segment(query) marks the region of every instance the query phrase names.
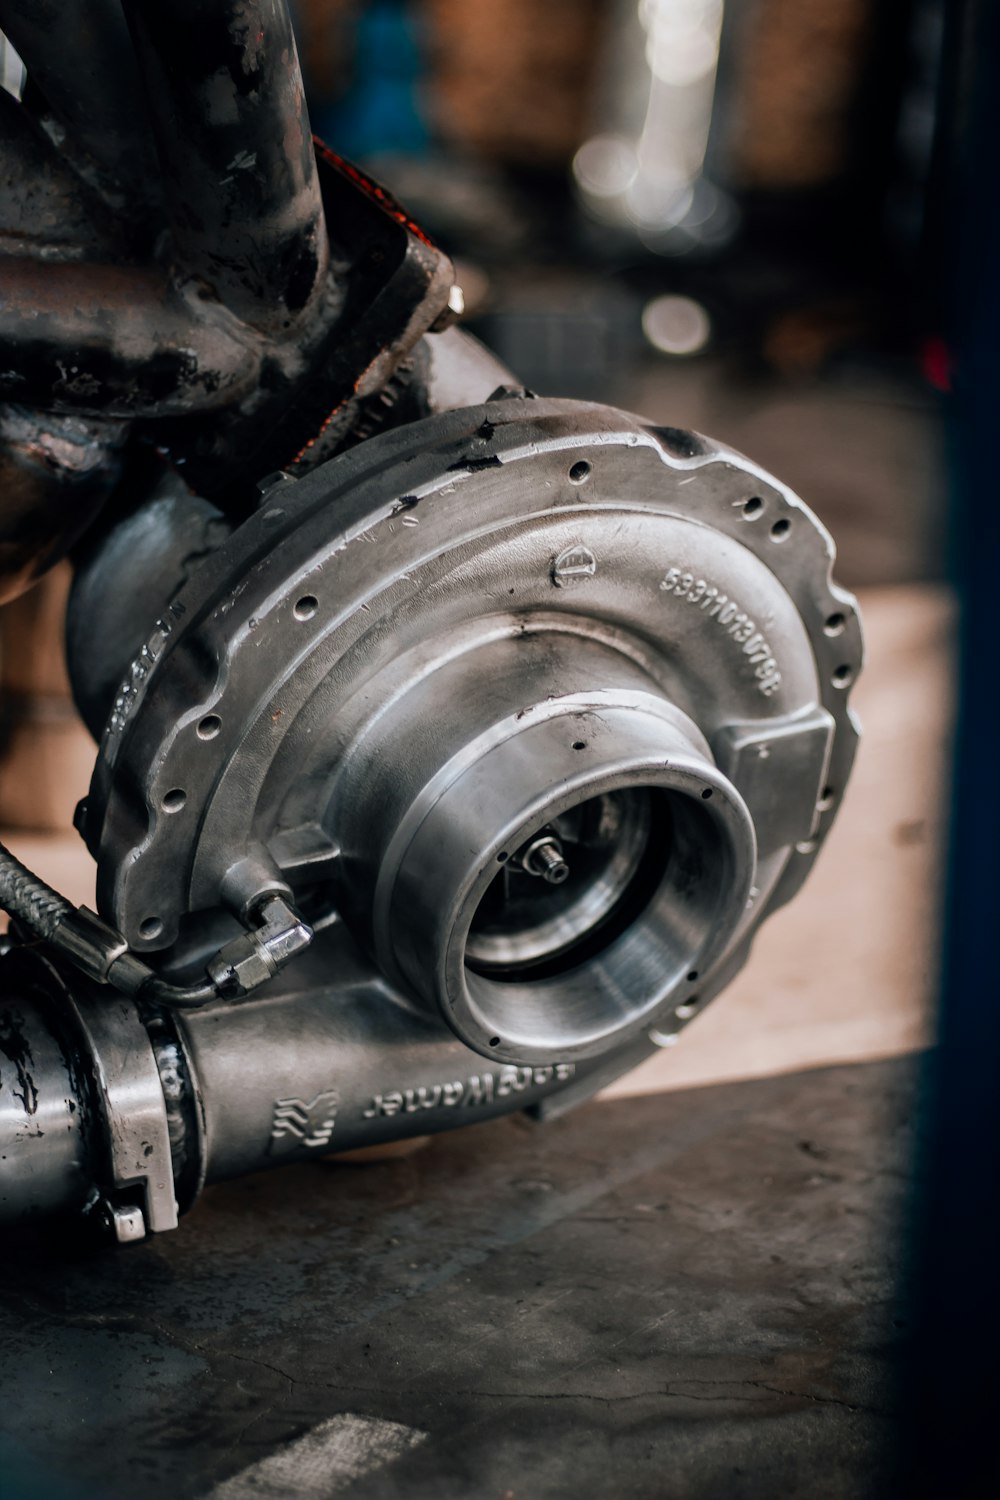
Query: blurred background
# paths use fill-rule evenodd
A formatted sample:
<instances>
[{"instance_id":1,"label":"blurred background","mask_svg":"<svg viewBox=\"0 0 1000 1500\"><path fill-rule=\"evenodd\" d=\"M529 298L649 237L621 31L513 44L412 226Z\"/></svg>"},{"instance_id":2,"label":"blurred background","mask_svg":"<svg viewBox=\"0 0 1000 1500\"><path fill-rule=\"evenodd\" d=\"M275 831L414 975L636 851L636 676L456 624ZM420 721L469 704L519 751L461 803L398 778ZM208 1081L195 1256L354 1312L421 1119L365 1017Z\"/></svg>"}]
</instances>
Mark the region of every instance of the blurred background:
<instances>
[{"instance_id":1,"label":"blurred background","mask_svg":"<svg viewBox=\"0 0 1000 1500\"><path fill-rule=\"evenodd\" d=\"M385 181L459 262L470 323L533 389L614 403L672 423L702 428L750 453L800 491L837 532L845 581L857 585L923 580L941 575L942 521L937 395L949 380L939 301L942 216L935 148L944 0L642 0L496 0L488 5L449 0L296 0L315 130Z\"/></svg>"}]
</instances>

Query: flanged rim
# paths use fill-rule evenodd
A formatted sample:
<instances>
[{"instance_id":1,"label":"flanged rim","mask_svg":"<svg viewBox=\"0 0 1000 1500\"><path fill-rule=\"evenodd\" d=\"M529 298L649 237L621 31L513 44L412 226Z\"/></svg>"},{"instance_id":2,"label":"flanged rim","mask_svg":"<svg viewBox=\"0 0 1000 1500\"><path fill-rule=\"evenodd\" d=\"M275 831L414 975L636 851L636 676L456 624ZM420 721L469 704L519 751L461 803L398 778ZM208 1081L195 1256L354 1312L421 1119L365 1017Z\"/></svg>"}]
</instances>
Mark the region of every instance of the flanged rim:
<instances>
[{"instance_id":1,"label":"flanged rim","mask_svg":"<svg viewBox=\"0 0 1000 1500\"><path fill-rule=\"evenodd\" d=\"M726 949L744 913L756 869L753 825L740 795L697 746L697 731L689 740L654 704L614 703L583 708L570 701L549 717L533 722L501 739L428 800L419 799L384 860L376 896L376 954L385 970L400 973L410 987L440 1009L455 1031L473 1048L506 1061L537 1063L594 1056L631 1037L683 988L691 970L706 972ZM468 962L469 929L500 863L541 828L593 797L641 788L663 799L666 821L623 920L588 932L544 973L485 973ZM580 735L596 740L596 755L579 754ZM529 764L542 774L535 786L524 775ZM477 827L491 834L483 847L476 847Z\"/></svg>"}]
</instances>

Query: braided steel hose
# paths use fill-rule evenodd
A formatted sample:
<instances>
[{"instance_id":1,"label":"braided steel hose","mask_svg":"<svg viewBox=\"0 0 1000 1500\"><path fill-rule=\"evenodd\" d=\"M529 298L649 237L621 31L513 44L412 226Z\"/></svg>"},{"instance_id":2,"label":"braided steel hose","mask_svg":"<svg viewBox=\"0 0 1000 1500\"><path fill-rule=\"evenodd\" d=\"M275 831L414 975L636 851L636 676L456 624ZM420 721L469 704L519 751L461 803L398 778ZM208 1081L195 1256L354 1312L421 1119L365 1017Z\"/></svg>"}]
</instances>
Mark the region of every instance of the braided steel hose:
<instances>
[{"instance_id":1,"label":"braided steel hose","mask_svg":"<svg viewBox=\"0 0 1000 1500\"><path fill-rule=\"evenodd\" d=\"M217 988L211 983L186 988L170 985L156 976L129 952L124 938L89 912L75 907L27 867L0 840L0 907L94 978L130 995L183 1008L197 1007L217 997Z\"/></svg>"},{"instance_id":2,"label":"braided steel hose","mask_svg":"<svg viewBox=\"0 0 1000 1500\"><path fill-rule=\"evenodd\" d=\"M260 907L261 926L255 931L247 931L217 954L209 967L207 980L183 987L160 977L131 951L124 936L85 907L77 908L21 863L0 840L0 908L22 921L31 931L49 943L92 979L138 999L182 1009L195 1009L217 999L230 999L254 990L311 941L313 933L281 899L272 898Z\"/></svg>"},{"instance_id":3,"label":"braided steel hose","mask_svg":"<svg viewBox=\"0 0 1000 1500\"><path fill-rule=\"evenodd\" d=\"M4 844L0 841L0 907L23 922L37 935L49 941L54 941L60 925L74 910L70 902L23 865Z\"/></svg>"}]
</instances>

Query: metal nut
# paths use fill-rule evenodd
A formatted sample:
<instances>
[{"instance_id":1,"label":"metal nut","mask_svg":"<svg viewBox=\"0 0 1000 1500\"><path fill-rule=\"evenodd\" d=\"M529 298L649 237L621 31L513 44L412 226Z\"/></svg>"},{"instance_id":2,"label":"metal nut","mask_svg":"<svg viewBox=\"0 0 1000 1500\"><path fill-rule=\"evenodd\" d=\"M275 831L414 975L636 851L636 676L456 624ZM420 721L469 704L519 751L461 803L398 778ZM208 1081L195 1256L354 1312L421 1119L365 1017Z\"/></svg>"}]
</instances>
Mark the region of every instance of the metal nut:
<instances>
[{"instance_id":1,"label":"metal nut","mask_svg":"<svg viewBox=\"0 0 1000 1500\"><path fill-rule=\"evenodd\" d=\"M447 303L431 325L429 331L433 333L440 333L451 327L463 316L465 309L465 300L463 291L460 285L454 283L449 290Z\"/></svg>"},{"instance_id":2,"label":"metal nut","mask_svg":"<svg viewBox=\"0 0 1000 1500\"><path fill-rule=\"evenodd\" d=\"M146 1237L146 1225L141 1208L134 1205L114 1205L109 1202L104 1205L105 1216L110 1230L119 1244L135 1243Z\"/></svg>"}]
</instances>

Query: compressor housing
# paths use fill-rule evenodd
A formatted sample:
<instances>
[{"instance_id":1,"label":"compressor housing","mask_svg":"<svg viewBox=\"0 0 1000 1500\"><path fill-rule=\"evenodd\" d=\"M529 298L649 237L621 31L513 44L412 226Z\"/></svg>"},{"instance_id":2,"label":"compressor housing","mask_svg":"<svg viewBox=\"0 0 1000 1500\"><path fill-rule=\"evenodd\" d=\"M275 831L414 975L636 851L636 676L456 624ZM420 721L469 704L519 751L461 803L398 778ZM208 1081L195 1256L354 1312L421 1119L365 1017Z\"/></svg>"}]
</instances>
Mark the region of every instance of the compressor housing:
<instances>
[{"instance_id":1,"label":"compressor housing","mask_svg":"<svg viewBox=\"0 0 1000 1500\"><path fill-rule=\"evenodd\" d=\"M858 737L846 701L862 652L853 600L830 582L831 541L802 502L746 460L696 435L655 427L606 407L534 398L509 387L478 406L442 412L363 443L301 478L267 485L256 514L226 535L222 517L176 486L121 524L79 575L70 615L70 657L84 714L106 713L97 768L79 823L98 864L99 910L130 950L179 987L214 975L218 992L193 1009L158 1003L148 983L115 998L51 958L17 950L7 958L3 1036L34 1058L31 1089L17 1071L3 1075L4 1213L86 1206L96 1193L132 1234L172 1224L203 1182L315 1153L457 1125L511 1108L562 1109L676 1037L742 965L759 922L793 895L807 874L843 793ZM114 652L191 535L222 537L181 586L163 598L109 705L100 701ZM303 952L258 989L257 955L240 942L268 927ZM122 589L109 586L125 556L131 572Z\"/></svg>"},{"instance_id":2,"label":"compressor housing","mask_svg":"<svg viewBox=\"0 0 1000 1500\"><path fill-rule=\"evenodd\" d=\"M174 1226L206 1183L286 1161L447 1128L518 1108L542 1117L568 1108L679 1035L745 962L755 931L804 881L844 794L858 737L847 700L863 654L855 602L832 582L833 543L806 505L749 460L705 438L596 404L538 397L455 323L462 306L451 262L382 187L312 138L285 0L174 0L168 8L100 0L57 17L27 0L0 0L0 23L28 68L23 100L0 91L4 191L0 196L0 597L12 597L67 551L75 564L66 649L75 700L100 749L76 824L97 864L97 912L74 908L0 846L0 904L15 919L0 958L0 1220L81 1214L127 1242Z\"/></svg>"}]
</instances>

